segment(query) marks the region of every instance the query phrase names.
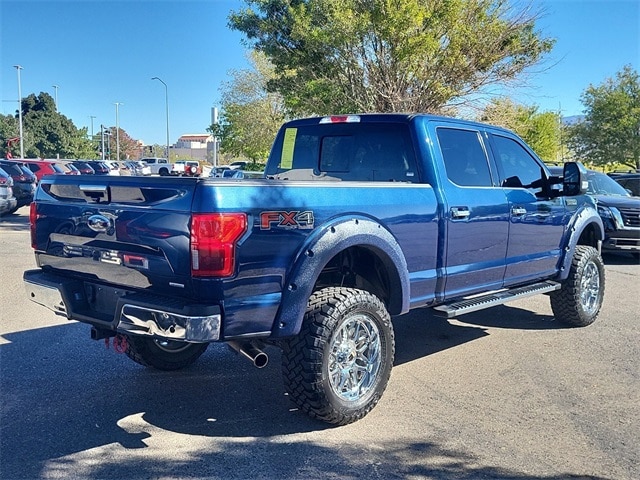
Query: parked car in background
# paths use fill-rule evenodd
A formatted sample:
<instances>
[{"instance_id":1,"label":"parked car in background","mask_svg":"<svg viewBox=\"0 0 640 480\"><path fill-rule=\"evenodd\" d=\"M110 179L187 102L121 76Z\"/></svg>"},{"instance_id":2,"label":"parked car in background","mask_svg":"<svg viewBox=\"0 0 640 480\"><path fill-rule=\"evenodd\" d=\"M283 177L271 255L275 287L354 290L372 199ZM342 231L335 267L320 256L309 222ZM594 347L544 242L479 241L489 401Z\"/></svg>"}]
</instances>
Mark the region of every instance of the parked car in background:
<instances>
[{"instance_id":1,"label":"parked car in background","mask_svg":"<svg viewBox=\"0 0 640 480\"><path fill-rule=\"evenodd\" d=\"M634 196L640 196L640 173L629 173L619 174L615 173L608 175L612 178L624 188L630 192Z\"/></svg>"},{"instance_id":2,"label":"parked car in background","mask_svg":"<svg viewBox=\"0 0 640 480\"><path fill-rule=\"evenodd\" d=\"M246 168L246 167L249 162L245 161L236 161L229 164L229 168L234 169L242 169Z\"/></svg>"},{"instance_id":3,"label":"parked car in background","mask_svg":"<svg viewBox=\"0 0 640 480\"><path fill-rule=\"evenodd\" d=\"M150 167L143 162L139 161L128 161L124 163L130 171L130 175L137 176L151 176L151 171Z\"/></svg>"},{"instance_id":4,"label":"parked car in background","mask_svg":"<svg viewBox=\"0 0 640 480\"><path fill-rule=\"evenodd\" d=\"M165 158L150 157L146 157L139 160L150 166L151 174L156 174L161 176L165 176L170 174L172 167L171 163Z\"/></svg>"},{"instance_id":5,"label":"parked car in background","mask_svg":"<svg viewBox=\"0 0 640 480\"><path fill-rule=\"evenodd\" d=\"M109 166L104 162L100 161L87 161L87 162L93 169L96 175L109 175L111 170Z\"/></svg>"},{"instance_id":6,"label":"parked car in background","mask_svg":"<svg viewBox=\"0 0 640 480\"><path fill-rule=\"evenodd\" d=\"M25 159L25 164L32 172L36 177L38 182L46 175L59 174L65 174L65 170L60 164L60 162L52 160L43 160Z\"/></svg>"},{"instance_id":7,"label":"parked car in background","mask_svg":"<svg viewBox=\"0 0 640 480\"><path fill-rule=\"evenodd\" d=\"M177 161L173 164L171 173L172 175L189 176L198 176L202 174L202 169L198 161L188 161L180 160L182 161Z\"/></svg>"},{"instance_id":8,"label":"parked car in background","mask_svg":"<svg viewBox=\"0 0 640 480\"><path fill-rule=\"evenodd\" d=\"M80 170L71 162L61 162L71 171L76 173L73 174L79 175L81 174Z\"/></svg>"},{"instance_id":9,"label":"parked car in background","mask_svg":"<svg viewBox=\"0 0 640 480\"><path fill-rule=\"evenodd\" d=\"M227 171L231 171L230 167L225 165L226 166L220 166L212 168L209 175L211 177L215 177L220 178L224 176L224 172Z\"/></svg>"},{"instance_id":10,"label":"parked car in background","mask_svg":"<svg viewBox=\"0 0 640 480\"><path fill-rule=\"evenodd\" d=\"M120 177L121 176L130 176L131 172L128 166L126 161L112 161L108 162L111 166L118 169Z\"/></svg>"},{"instance_id":11,"label":"parked car in background","mask_svg":"<svg viewBox=\"0 0 640 480\"><path fill-rule=\"evenodd\" d=\"M118 176L120 175L120 164L116 161L104 161L106 162L102 162L109 168L109 175L113 175Z\"/></svg>"},{"instance_id":12,"label":"parked car in background","mask_svg":"<svg viewBox=\"0 0 640 480\"><path fill-rule=\"evenodd\" d=\"M9 174L0 167L0 216L8 214L16 210L17 200L13 193L13 180Z\"/></svg>"},{"instance_id":13,"label":"parked car in background","mask_svg":"<svg viewBox=\"0 0 640 480\"><path fill-rule=\"evenodd\" d=\"M0 160L0 166L6 173L10 175L13 181L13 193L18 203L10 213L23 206L28 205L32 202L36 188L36 176L21 162L10 160Z\"/></svg>"},{"instance_id":14,"label":"parked car in background","mask_svg":"<svg viewBox=\"0 0 640 480\"><path fill-rule=\"evenodd\" d=\"M91 175L95 174L95 173L94 169L90 166L88 162L83 160L76 160L71 162L70 162L73 166L79 170L81 174L86 175Z\"/></svg>"},{"instance_id":15,"label":"parked car in background","mask_svg":"<svg viewBox=\"0 0 640 480\"><path fill-rule=\"evenodd\" d=\"M587 193L595 198L599 215L602 219L605 231L605 238L602 245L602 251L619 252L627 252L633 254L636 258L640 258L640 197L634 197L610 176L590 169L587 173L588 185ZM562 167L550 167L551 174L562 176Z\"/></svg>"}]
</instances>

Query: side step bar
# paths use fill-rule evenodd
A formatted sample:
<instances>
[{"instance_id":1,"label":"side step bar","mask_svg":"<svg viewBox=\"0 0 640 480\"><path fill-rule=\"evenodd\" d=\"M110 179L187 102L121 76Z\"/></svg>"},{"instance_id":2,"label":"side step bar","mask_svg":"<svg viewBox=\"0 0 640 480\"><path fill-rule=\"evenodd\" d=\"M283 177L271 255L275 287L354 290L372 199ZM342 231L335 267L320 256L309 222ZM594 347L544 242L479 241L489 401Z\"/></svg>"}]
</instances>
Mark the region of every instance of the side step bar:
<instances>
[{"instance_id":1,"label":"side step bar","mask_svg":"<svg viewBox=\"0 0 640 480\"><path fill-rule=\"evenodd\" d=\"M545 281L529 285L505 290L494 293L459 300L433 307L435 315L447 318L453 318L460 315L503 304L513 300L557 290L561 288L561 283L550 281Z\"/></svg>"}]
</instances>

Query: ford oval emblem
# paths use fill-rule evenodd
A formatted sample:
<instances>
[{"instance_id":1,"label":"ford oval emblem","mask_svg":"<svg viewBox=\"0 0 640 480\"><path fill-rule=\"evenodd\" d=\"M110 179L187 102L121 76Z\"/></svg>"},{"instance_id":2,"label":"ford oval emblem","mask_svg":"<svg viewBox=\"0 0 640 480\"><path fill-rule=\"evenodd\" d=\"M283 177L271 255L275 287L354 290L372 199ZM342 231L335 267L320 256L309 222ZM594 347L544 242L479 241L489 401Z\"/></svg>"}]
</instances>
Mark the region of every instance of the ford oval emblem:
<instances>
[{"instance_id":1,"label":"ford oval emblem","mask_svg":"<svg viewBox=\"0 0 640 480\"><path fill-rule=\"evenodd\" d=\"M106 232L111 228L112 224L110 219L100 214L96 214L89 217L87 221L87 224L90 229L96 232L102 233Z\"/></svg>"}]
</instances>

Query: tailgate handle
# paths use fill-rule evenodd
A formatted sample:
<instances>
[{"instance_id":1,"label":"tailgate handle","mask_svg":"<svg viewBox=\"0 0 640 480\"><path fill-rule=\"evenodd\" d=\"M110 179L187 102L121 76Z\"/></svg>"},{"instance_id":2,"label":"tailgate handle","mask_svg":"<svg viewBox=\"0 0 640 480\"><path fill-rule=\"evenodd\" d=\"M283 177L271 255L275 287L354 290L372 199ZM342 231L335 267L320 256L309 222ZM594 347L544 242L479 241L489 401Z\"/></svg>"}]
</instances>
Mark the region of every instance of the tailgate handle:
<instances>
[{"instance_id":1,"label":"tailgate handle","mask_svg":"<svg viewBox=\"0 0 640 480\"><path fill-rule=\"evenodd\" d=\"M107 185L81 185L77 186L85 195L97 201L102 198L106 196L108 189Z\"/></svg>"},{"instance_id":2,"label":"tailgate handle","mask_svg":"<svg viewBox=\"0 0 640 480\"><path fill-rule=\"evenodd\" d=\"M106 193L107 189L107 185L79 185L79 189L86 193Z\"/></svg>"}]
</instances>

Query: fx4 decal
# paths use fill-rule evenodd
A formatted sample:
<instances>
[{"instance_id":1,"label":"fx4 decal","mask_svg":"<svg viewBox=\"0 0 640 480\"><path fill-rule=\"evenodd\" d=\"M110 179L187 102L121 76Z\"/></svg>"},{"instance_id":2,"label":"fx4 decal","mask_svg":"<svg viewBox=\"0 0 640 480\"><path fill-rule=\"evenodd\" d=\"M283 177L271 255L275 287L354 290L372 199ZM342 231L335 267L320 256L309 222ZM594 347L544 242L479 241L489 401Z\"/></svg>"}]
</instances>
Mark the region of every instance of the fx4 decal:
<instances>
[{"instance_id":1,"label":"fx4 decal","mask_svg":"<svg viewBox=\"0 0 640 480\"><path fill-rule=\"evenodd\" d=\"M298 229L312 229L314 226L314 217L312 211L293 211L289 212L285 211L266 211L260 213L260 226L261 230L269 230L273 228Z\"/></svg>"}]
</instances>

